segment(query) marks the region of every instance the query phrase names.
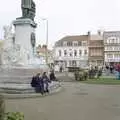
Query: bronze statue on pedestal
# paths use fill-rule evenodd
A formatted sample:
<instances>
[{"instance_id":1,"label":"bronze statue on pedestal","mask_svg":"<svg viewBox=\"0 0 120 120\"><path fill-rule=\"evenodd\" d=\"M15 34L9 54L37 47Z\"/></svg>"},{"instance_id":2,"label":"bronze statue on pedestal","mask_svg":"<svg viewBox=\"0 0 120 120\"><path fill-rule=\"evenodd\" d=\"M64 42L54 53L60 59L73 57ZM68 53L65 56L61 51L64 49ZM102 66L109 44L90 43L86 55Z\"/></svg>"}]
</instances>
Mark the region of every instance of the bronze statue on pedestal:
<instances>
[{"instance_id":1,"label":"bronze statue on pedestal","mask_svg":"<svg viewBox=\"0 0 120 120\"><path fill-rule=\"evenodd\" d=\"M21 5L22 13L22 17L25 18L29 18L34 21L36 10L36 6L34 1L32 0L22 0Z\"/></svg>"}]
</instances>

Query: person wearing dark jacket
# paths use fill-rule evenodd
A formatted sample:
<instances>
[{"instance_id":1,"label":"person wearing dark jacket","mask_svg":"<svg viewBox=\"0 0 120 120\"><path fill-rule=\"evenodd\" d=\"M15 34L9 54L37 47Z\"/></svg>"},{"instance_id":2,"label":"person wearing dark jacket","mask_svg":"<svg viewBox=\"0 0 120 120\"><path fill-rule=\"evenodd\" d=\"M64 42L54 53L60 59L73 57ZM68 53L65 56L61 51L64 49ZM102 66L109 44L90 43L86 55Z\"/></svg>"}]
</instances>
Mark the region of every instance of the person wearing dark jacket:
<instances>
[{"instance_id":1,"label":"person wearing dark jacket","mask_svg":"<svg viewBox=\"0 0 120 120\"><path fill-rule=\"evenodd\" d=\"M52 81L56 81L56 78L54 72L55 71L51 71L50 76L50 80Z\"/></svg>"},{"instance_id":2,"label":"person wearing dark jacket","mask_svg":"<svg viewBox=\"0 0 120 120\"><path fill-rule=\"evenodd\" d=\"M40 76L40 73L38 73L35 77L34 75L31 82L31 86L35 88L36 93L41 93L43 96L44 92L44 84Z\"/></svg>"},{"instance_id":3,"label":"person wearing dark jacket","mask_svg":"<svg viewBox=\"0 0 120 120\"><path fill-rule=\"evenodd\" d=\"M43 83L44 81L44 93L49 93L49 88L48 90L49 84L50 82L51 84L51 82L46 74L46 72L44 72L42 78Z\"/></svg>"}]
</instances>

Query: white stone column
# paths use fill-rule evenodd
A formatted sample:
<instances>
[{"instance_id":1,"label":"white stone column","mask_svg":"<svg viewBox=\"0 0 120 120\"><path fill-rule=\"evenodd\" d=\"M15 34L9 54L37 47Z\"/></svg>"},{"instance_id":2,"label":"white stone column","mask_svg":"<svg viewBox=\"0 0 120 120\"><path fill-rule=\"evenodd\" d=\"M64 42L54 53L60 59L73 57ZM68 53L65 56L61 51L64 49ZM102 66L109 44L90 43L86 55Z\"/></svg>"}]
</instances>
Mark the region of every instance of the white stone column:
<instances>
[{"instance_id":1,"label":"white stone column","mask_svg":"<svg viewBox=\"0 0 120 120\"><path fill-rule=\"evenodd\" d=\"M20 18L22 19L17 19L14 21L13 22L13 23L15 27L15 44L20 45L25 51L28 55L30 57L34 56L33 55L33 50L31 42L31 33L35 33L35 30L36 26L35 22L30 19L26 18L28 19L26 19Z\"/></svg>"}]
</instances>

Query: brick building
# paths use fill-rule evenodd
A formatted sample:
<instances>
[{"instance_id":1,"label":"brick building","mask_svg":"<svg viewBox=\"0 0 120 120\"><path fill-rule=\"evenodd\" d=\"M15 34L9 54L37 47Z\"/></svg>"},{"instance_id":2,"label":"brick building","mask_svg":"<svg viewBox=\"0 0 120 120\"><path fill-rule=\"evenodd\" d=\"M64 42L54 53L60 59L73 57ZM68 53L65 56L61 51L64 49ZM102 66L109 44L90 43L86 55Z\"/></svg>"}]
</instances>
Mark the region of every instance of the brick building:
<instances>
[{"instance_id":1,"label":"brick building","mask_svg":"<svg viewBox=\"0 0 120 120\"><path fill-rule=\"evenodd\" d=\"M102 66L104 63L104 44L102 35L100 33L97 35L90 35L89 40L89 59L88 57L89 61L89 65L93 65L96 66L94 65Z\"/></svg>"}]
</instances>

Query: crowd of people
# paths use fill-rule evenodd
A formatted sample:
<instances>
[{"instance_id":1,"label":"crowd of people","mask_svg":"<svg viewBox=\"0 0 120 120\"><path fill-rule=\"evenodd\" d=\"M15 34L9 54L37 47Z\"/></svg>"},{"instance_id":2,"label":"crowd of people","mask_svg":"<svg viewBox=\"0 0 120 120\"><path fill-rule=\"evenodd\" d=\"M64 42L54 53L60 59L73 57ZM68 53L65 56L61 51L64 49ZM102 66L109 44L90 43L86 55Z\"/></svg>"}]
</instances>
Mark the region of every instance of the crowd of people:
<instances>
[{"instance_id":1,"label":"crowd of people","mask_svg":"<svg viewBox=\"0 0 120 120\"><path fill-rule=\"evenodd\" d=\"M107 75L109 75L109 73L110 73L116 76L117 79L120 79L120 63L118 63L111 65L107 65L105 66Z\"/></svg>"},{"instance_id":2,"label":"crowd of people","mask_svg":"<svg viewBox=\"0 0 120 120\"><path fill-rule=\"evenodd\" d=\"M45 72L41 75L42 74L38 73L34 76L32 78L31 85L35 90L36 93L41 93L43 95L47 93L49 93L49 83L51 83L51 82L56 80L56 78L54 72L55 71L51 71L50 75L48 76L50 77L48 77L46 72Z\"/></svg>"}]
</instances>

